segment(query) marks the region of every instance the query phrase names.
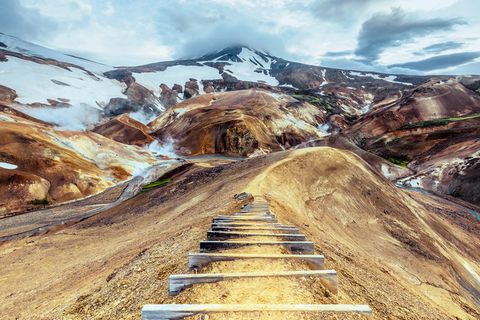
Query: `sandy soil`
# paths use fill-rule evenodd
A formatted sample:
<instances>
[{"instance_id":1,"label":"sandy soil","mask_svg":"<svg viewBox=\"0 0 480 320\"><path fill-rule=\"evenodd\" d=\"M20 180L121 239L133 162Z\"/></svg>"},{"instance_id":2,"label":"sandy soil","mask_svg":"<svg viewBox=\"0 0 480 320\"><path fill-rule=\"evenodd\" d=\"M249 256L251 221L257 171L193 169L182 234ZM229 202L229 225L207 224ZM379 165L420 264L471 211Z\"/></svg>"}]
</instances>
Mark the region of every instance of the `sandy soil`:
<instances>
[{"instance_id":1,"label":"sandy soil","mask_svg":"<svg viewBox=\"0 0 480 320\"><path fill-rule=\"evenodd\" d=\"M458 206L399 189L376 173L359 158L351 153L330 148L313 148L289 152L281 152L225 165L193 171L170 185L133 198L116 207L67 228L44 235L6 242L0 246L0 319L138 319L142 305L147 303L214 302L357 303L370 305L374 311L373 319L475 319L479 317L478 280L480 253L479 224ZM301 227L304 234L316 244L316 251L326 256L326 269L335 269L339 274L339 293L333 296L315 279L255 282L236 281L195 286L174 297L168 297L166 279L170 274L187 273L187 253L198 250L198 241L205 239L212 216L237 212L240 204L231 197L240 190L264 195L281 221ZM206 268L207 272L252 270L298 269L306 266L281 262L267 265L262 261L243 262L217 262ZM278 319L279 315L264 315L260 318ZM462 223L455 223L456 213L463 218ZM222 319L232 319L233 315L225 315Z\"/></svg>"}]
</instances>

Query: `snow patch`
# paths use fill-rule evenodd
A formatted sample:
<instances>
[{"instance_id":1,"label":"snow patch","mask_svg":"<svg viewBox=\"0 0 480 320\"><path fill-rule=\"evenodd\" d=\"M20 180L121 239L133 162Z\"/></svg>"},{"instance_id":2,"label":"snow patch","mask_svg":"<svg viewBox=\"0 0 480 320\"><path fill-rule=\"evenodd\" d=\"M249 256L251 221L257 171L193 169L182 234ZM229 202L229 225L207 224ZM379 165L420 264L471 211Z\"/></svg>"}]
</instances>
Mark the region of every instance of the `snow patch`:
<instances>
[{"instance_id":1,"label":"snow patch","mask_svg":"<svg viewBox=\"0 0 480 320\"><path fill-rule=\"evenodd\" d=\"M111 98L118 97L125 97L122 92L124 87L119 81L101 77L95 77L78 68L64 69L56 66L40 64L30 61L8 56L8 61L0 63L3 72L0 75L0 83L5 86L14 89L19 97L15 100L23 104L38 103L48 104L47 98L59 101L63 99L71 105L87 105L101 110L103 106L107 104ZM54 80L59 81L67 85L60 85L51 81Z\"/></svg>"},{"instance_id":2,"label":"snow patch","mask_svg":"<svg viewBox=\"0 0 480 320\"><path fill-rule=\"evenodd\" d=\"M132 73L138 83L154 92L155 96L160 96L160 86L163 82L171 89L175 83L184 87L185 83L191 78L197 79L200 93L204 93L202 83L201 85L201 80L209 80L222 79L217 69L212 67L203 65L201 66L188 66L179 65L175 66L172 66L163 71L138 73Z\"/></svg>"},{"instance_id":3,"label":"snow patch","mask_svg":"<svg viewBox=\"0 0 480 320\"><path fill-rule=\"evenodd\" d=\"M350 71L349 74L354 76L365 77L370 77L374 79L386 81L388 82L401 84L408 85L412 86L413 84L412 83L396 81L394 80L398 77L394 75L390 75L385 77L380 77L379 74L367 73L363 73L354 71Z\"/></svg>"},{"instance_id":4,"label":"snow patch","mask_svg":"<svg viewBox=\"0 0 480 320\"><path fill-rule=\"evenodd\" d=\"M326 69L322 69L321 73L322 73L323 82L320 85L321 88L323 86L329 83L328 82L326 79Z\"/></svg>"},{"instance_id":5,"label":"snow patch","mask_svg":"<svg viewBox=\"0 0 480 320\"><path fill-rule=\"evenodd\" d=\"M9 170L13 170L18 168L18 166L17 165L6 162L0 162L0 168L6 169Z\"/></svg>"},{"instance_id":6,"label":"snow patch","mask_svg":"<svg viewBox=\"0 0 480 320\"><path fill-rule=\"evenodd\" d=\"M351 77L349 77L347 73L344 71L342 71L342 73L346 78L351 80L355 80L355 78Z\"/></svg>"},{"instance_id":7,"label":"snow patch","mask_svg":"<svg viewBox=\"0 0 480 320\"><path fill-rule=\"evenodd\" d=\"M326 123L321 124L316 128L320 131L321 135L326 136L331 134L331 131L332 127L330 123L326 122Z\"/></svg>"},{"instance_id":8,"label":"snow patch","mask_svg":"<svg viewBox=\"0 0 480 320\"><path fill-rule=\"evenodd\" d=\"M270 71L273 60L269 58L267 62L260 56L252 50L244 48L242 50L238 56L243 62L230 62L229 61L230 65L226 67L231 71L233 76L240 80L246 81L259 82L264 82L270 85L274 86L278 86L279 84L278 80L274 77L270 75ZM262 68L250 61L255 61L255 60L261 62ZM254 72L258 69L263 72ZM264 70L267 74L263 73Z\"/></svg>"},{"instance_id":9,"label":"snow patch","mask_svg":"<svg viewBox=\"0 0 480 320\"><path fill-rule=\"evenodd\" d=\"M160 93L159 85L163 83L167 85L171 88L175 83L184 86L185 82L192 78L197 79L200 87L200 93L204 93L203 88L201 84L201 80L214 80L223 79L217 68L204 64L208 62L216 62L219 58L209 61L202 61L203 65L199 66L198 65L190 66L179 65L167 67L165 71L137 73L132 73L138 83L153 91L158 97ZM225 65L224 72L227 72L239 80L244 81L259 82L266 83L273 86L278 86L279 82L276 78L270 75L271 66L275 61L270 58L266 61L257 53L250 49L242 48L242 51L237 55L241 62L228 61L228 65Z\"/></svg>"},{"instance_id":10,"label":"snow patch","mask_svg":"<svg viewBox=\"0 0 480 320\"><path fill-rule=\"evenodd\" d=\"M382 163L381 166L381 171L384 177L388 179L390 179L394 178L394 177L390 171L390 167L384 163Z\"/></svg>"},{"instance_id":11,"label":"snow patch","mask_svg":"<svg viewBox=\"0 0 480 320\"><path fill-rule=\"evenodd\" d=\"M401 185L414 188L423 188L422 180L422 176L418 175L420 176L413 176L401 179L397 182Z\"/></svg>"},{"instance_id":12,"label":"snow patch","mask_svg":"<svg viewBox=\"0 0 480 320\"><path fill-rule=\"evenodd\" d=\"M279 86L281 87L285 87L292 88L297 90L299 88L292 86L294 85L288 84L283 84Z\"/></svg>"},{"instance_id":13,"label":"snow patch","mask_svg":"<svg viewBox=\"0 0 480 320\"><path fill-rule=\"evenodd\" d=\"M370 93L368 93L365 100L365 103L362 108L362 114L367 113L370 109L374 99L374 96Z\"/></svg>"}]
</instances>

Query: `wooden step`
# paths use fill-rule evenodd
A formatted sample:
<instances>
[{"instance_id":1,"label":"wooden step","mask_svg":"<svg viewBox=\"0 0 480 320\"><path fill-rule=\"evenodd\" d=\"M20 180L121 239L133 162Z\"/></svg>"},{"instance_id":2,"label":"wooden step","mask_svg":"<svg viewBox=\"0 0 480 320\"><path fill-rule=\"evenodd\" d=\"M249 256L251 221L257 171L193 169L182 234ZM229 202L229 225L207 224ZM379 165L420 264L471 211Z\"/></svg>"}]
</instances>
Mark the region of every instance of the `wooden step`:
<instances>
[{"instance_id":1,"label":"wooden step","mask_svg":"<svg viewBox=\"0 0 480 320\"><path fill-rule=\"evenodd\" d=\"M218 231L207 231L207 238L210 240L217 240L234 238L238 238L254 236L263 237L270 237L279 238L285 241L305 241L306 239L304 235L300 234L281 234L269 233L247 232L240 232Z\"/></svg>"},{"instance_id":2,"label":"wooden step","mask_svg":"<svg viewBox=\"0 0 480 320\"><path fill-rule=\"evenodd\" d=\"M269 212L269 207L259 207L255 208L244 208L240 209L240 212L244 213L253 212Z\"/></svg>"},{"instance_id":3,"label":"wooden step","mask_svg":"<svg viewBox=\"0 0 480 320\"><path fill-rule=\"evenodd\" d=\"M199 268L204 266L212 262L219 261L229 261L243 259L274 259L297 260L307 261L311 267L317 269L321 268L324 264L324 255L309 255L287 254L261 254L223 253L190 253L188 256L188 260L189 268Z\"/></svg>"},{"instance_id":4,"label":"wooden step","mask_svg":"<svg viewBox=\"0 0 480 320\"><path fill-rule=\"evenodd\" d=\"M251 217L233 216L230 216L226 217L219 217L213 218L212 222L214 223L229 222L237 222L241 221L246 222L271 222L275 223L278 222L276 218L268 217Z\"/></svg>"},{"instance_id":5,"label":"wooden step","mask_svg":"<svg viewBox=\"0 0 480 320\"><path fill-rule=\"evenodd\" d=\"M179 320L188 317L202 314L223 313L235 312L240 313L269 312L283 312L316 313L355 313L367 315L371 315L373 310L367 305L339 304L147 304L142 309L141 314L142 320Z\"/></svg>"},{"instance_id":6,"label":"wooden step","mask_svg":"<svg viewBox=\"0 0 480 320\"><path fill-rule=\"evenodd\" d=\"M275 215L261 214L235 214L231 216L234 217L239 217L256 218L274 218L275 220L276 216Z\"/></svg>"},{"instance_id":7,"label":"wooden step","mask_svg":"<svg viewBox=\"0 0 480 320\"><path fill-rule=\"evenodd\" d=\"M294 227L290 225L286 225L279 223L257 222L242 221L229 221L225 222L218 222L212 223L212 227L264 227Z\"/></svg>"},{"instance_id":8,"label":"wooden step","mask_svg":"<svg viewBox=\"0 0 480 320\"><path fill-rule=\"evenodd\" d=\"M209 240L205 241L200 241L200 252L208 252L215 251L221 249L228 249L237 248L245 246L281 246L287 248L291 252L296 252L306 254L314 254L314 243L310 241L212 241Z\"/></svg>"},{"instance_id":9,"label":"wooden step","mask_svg":"<svg viewBox=\"0 0 480 320\"><path fill-rule=\"evenodd\" d=\"M330 290L335 293L337 292L337 274L335 270L309 270L303 271L283 271L261 272L228 273L191 274L178 274L169 276L168 281L168 289L170 295L176 295L185 289L194 285L194 284L207 283L213 283L226 280L239 279L265 278L270 277L317 277L321 278Z\"/></svg>"},{"instance_id":10,"label":"wooden step","mask_svg":"<svg viewBox=\"0 0 480 320\"><path fill-rule=\"evenodd\" d=\"M270 213L268 208L260 208L256 209L242 209L238 212L241 213Z\"/></svg>"},{"instance_id":11,"label":"wooden step","mask_svg":"<svg viewBox=\"0 0 480 320\"><path fill-rule=\"evenodd\" d=\"M276 216L267 212L248 212L246 213L238 212L236 213L235 213L231 216L236 216L253 217L273 217L275 218Z\"/></svg>"},{"instance_id":12,"label":"wooden step","mask_svg":"<svg viewBox=\"0 0 480 320\"><path fill-rule=\"evenodd\" d=\"M270 221L275 220L275 218L271 216L265 216L267 215L259 216L261 215L249 216L240 215L242 216L226 215L221 215L213 218L213 220L237 220L244 221L242 220L248 221L252 220L253 221Z\"/></svg>"},{"instance_id":13,"label":"wooden step","mask_svg":"<svg viewBox=\"0 0 480 320\"><path fill-rule=\"evenodd\" d=\"M299 233L299 232L298 228L290 227L253 227L255 226L249 227L213 227L212 225L211 231L231 231L235 232L235 231L239 232L250 231L266 231L270 232L289 233L294 234Z\"/></svg>"}]
</instances>

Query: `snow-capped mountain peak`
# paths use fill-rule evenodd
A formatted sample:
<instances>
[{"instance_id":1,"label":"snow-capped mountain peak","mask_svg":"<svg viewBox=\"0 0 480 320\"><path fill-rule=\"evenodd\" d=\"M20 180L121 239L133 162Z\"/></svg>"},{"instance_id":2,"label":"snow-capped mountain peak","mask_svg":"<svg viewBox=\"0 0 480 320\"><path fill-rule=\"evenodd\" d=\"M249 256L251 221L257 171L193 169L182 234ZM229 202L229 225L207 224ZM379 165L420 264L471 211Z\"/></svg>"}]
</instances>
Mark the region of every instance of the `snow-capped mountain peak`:
<instances>
[{"instance_id":1,"label":"snow-capped mountain peak","mask_svg":"<svg viewBox=\"0 0 480 320\"><path fill-rule=\"evenodd\" d=\"M253 48L243 45L236 46L232 46L228 47L216 52L207 54L195 60L202 61L208 61L241 62L245 62L250 61L255 64L259 64L260 60L266 62L272 59L273 57L265 51L253 49Z\"/></svg>"}]
</instances>

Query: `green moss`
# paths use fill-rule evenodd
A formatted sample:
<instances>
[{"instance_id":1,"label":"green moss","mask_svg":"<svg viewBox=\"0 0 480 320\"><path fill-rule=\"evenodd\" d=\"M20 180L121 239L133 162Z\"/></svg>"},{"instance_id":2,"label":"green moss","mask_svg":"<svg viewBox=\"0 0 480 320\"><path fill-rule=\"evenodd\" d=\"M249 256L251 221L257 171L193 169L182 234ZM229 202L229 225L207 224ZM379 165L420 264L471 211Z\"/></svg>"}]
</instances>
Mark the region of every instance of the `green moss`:
<instances>
[{"instance_id":1,"label":"green moss","mask_svg":"<svg viewBox=\"0 0 480 320\"><path fill-rule=\"evenodd\" d=\"M390 162L402 167L407 167L407 166L409 162L408 158L404 157L394 156L389 156L384 159L388 160Z\"/></svg>"},{"instance_id":2,"label":"green moss","mask_svg":"<svg viewBox=\"0 0 480 320\"><path fill-rule=\"evenodd\" d=\"M49 203L48 199L44 198L45 199L35 199L31 201L30 200L30 204L35 205L48 205Z\"/></svg>"},{"instance_id":3,"label":"green moss","mask_svg":"<svg viewBox=\"0 0 480 320\"><path fill-rule=\"evenodd\" d=\"M166 185L172 181L172 179L168 178L164 178L166 179L160 179L156 181L151 182L143 186L140 192L141 193L143 193Z\"/></svg>"},{"instance_id":4,"label":"green moss","mask_svg":"<svg viewBox=\"0 0 480 320\"><path fill-rule=\"evenodd\" d=\"M424 127L435 126L439 126L446 125L451 122L462 121L471 119L480 118L480 114L474 114L470 115L461 117L455 117L436 119L426 121L422 121L406 125L401 128L403 129L411 129Z\"/></svg>"},{"instance_id":5,"label":"green moss","mask_svg":"<svg viewBox=\"0 0 480 320\"><path fill-rule=\"evenodd\" d=\"M327 116L331 115L331 114L335 113L335 108L326 101L326 99L317 96L305 94L293 94L292 97L298 100L303 102L307 102L323 109L327 114Z\"/></svg>"}]
</instances>

